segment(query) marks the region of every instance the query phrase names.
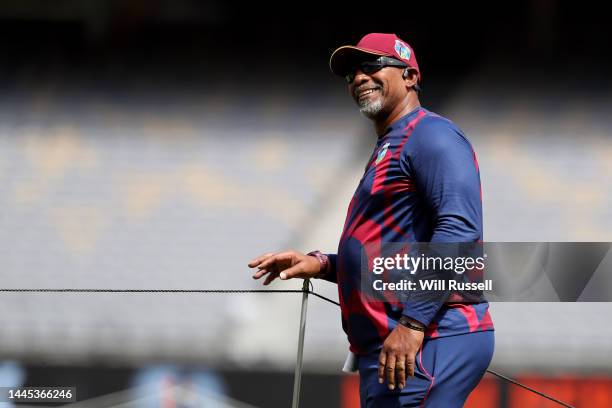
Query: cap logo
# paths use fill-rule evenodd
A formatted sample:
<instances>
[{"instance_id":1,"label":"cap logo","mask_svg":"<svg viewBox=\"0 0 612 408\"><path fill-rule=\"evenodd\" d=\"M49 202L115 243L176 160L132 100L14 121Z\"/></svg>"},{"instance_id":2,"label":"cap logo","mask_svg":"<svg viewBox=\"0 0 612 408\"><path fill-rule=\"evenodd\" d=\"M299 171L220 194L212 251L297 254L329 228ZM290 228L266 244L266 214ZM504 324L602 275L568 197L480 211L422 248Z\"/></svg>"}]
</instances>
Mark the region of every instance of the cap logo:
<instances>
[{"instance_id":1,"label":"cap logo","mask_svg":"<svg viewBox=\"0 0 612 408\"><path fill-rule=\"evenodd\" d=\"M408 60L411 56L411 51L409 47L406 44L399 40L396 40L395 43L395 47L394 47L396 52L400 57L400 58Z\"/></svg>"}]
</instances>

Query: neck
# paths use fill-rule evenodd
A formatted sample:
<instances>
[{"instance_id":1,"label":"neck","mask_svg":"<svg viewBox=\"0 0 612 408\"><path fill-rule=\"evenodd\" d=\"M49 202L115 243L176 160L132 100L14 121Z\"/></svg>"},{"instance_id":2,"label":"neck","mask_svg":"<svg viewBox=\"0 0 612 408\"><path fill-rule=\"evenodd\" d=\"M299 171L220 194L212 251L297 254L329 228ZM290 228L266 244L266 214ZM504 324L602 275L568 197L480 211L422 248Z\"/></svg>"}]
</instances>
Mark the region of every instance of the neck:
<instances>
[{"instance_id":1,"label":"neck","mask_svg":"<svg viewBox=\"0 0 612 408\"><path fill-rule=\"evenodd\" d=\"M420 103L415 92L409 92L401 102L396 105L388 114L383 117L375 119L374 121L376 132L379 137L383 135L386 129L392 124L399 119L420 106Z\"/></svg>"}]
</instances>

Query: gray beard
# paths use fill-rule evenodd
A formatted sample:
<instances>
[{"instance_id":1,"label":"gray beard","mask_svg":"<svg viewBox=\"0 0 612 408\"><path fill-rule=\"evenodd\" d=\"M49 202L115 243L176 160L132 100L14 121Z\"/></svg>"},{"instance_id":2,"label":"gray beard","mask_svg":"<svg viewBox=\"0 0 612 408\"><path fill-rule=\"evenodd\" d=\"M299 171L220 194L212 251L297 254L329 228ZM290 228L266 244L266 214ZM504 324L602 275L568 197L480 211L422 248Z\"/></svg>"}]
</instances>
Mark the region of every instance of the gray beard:
<instances>
[{"instance_id":1,"label":"gray beard","mask_svg":"<svg viewBox=\"0 0 612 408\"><path fill-rule=\"evenodd\" d=\"M366 101L359 104L360 113L366 117L372 119L376 117L381 111L383 106L382 104L381 97L372 102Z\"/></svg>"}]
</instances>

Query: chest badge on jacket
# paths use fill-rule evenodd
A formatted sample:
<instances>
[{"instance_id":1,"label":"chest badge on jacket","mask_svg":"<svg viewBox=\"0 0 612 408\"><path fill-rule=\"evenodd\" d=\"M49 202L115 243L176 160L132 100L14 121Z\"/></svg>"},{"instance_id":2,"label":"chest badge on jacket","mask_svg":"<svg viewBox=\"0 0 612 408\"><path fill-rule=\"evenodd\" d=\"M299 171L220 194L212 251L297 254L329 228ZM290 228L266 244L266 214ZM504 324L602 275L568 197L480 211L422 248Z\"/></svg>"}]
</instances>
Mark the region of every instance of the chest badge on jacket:
<instances>
[{"instance_id":1,"label":"chest badge on jacket","mask_svg":"<svg viewBox=\"0 0 612 408\"><path fill-rule=\"evenodd\" d=\"M375 162L375 166L376 165L381 162L384 158L388 151L388 146L389 148L390 143L385 143L382 148L379 152Z\"/></svg>"}]
</instances>

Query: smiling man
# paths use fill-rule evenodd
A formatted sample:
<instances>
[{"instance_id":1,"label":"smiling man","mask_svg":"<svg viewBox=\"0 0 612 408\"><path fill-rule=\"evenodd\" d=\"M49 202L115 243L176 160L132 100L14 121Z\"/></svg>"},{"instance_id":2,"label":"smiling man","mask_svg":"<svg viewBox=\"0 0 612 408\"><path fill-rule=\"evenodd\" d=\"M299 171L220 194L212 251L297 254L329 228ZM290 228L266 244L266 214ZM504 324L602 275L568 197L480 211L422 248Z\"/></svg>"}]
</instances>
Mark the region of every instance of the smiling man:
<instances>
[{"instance_id":1,"label":"smiling man","mask_svg":"<svg viewBox=\"0 0 612 408\"><path fill-rule=\"evenodd\" d=\"M349 206L337 254L325 254L315 251L305 255L296 251L265 254L251 261L248 266L259 269L252 276L257 279L264 277L266 286L276 278L322 278L338 284L343 326L348 336L351 351L357 358L362 408L386 407L460 407L483 376L491 360L494 346L493 326L486 301L466 303L443 292L442 297L419 302L372 302L361 291L362 253L374 257L386 243L438 242L442 243L477 242L483 239L480 176L475 154L467 138L452 122L421 107L419 100L421 74L412 48L394 34L373 33L363 37L357 45L340 47L331 55L330 66L332 72L347 79L349 92L364 115L373 121L376 134L376 145Z\"/></svg>"}]
</instances>

